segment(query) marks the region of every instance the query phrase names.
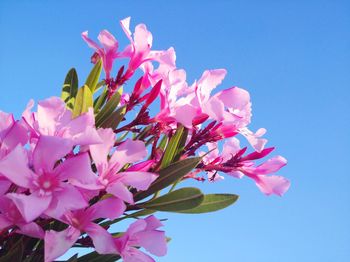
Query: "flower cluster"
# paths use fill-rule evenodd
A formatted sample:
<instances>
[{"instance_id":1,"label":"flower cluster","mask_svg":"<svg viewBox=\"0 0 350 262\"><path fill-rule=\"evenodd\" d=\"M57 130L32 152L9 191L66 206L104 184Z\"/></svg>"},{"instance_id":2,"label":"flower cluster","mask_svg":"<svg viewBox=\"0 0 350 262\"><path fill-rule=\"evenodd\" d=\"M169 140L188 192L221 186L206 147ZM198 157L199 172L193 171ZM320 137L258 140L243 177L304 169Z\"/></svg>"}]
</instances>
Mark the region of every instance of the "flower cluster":
<instances>
[{"instance_id":1,"label":"flower cluster","mask_svg":"<svg viewBox=\"0 0 350 262\"><path fill-rule=\"evenodd\" d=\"M269 155L274 148L265 148L267 140L262 137L266 131L262 128L254 132L248 129L251 119L251 105L249 93L244 89L233 87L214 93L214 89L222 82L226 74L224 69L206 70L200 78L191 85L186 82L186 71L176 68L174 48L158 52L152 49L152 35L143 24L137 25L133 34L129 29L130 17L121 21L122 28L130 42L121 52L118 42L112 34L105 30L98 35L100 45L89 38L87 32L82 33L82 37L95 52L91 59L95 65L83 87L78 88L78 79L74 68L69 72L62 90L62 98L52 97L39 102L33 113L34 101L30 102L19 120L15 120L12 114L0 113L0 255L10 257L13 252L19 251L12 247L22 245L20 257L29 261L41 255L45 261L53 261L72 247L92 247L97 251L84 257L88 262L93 254L96 260L104 255L113 255L115 260L121 258L125 261L155 261L142 248L155 256L165 256L167 248L167 239L164 231L159 230L163 223L151 214L158 210L185 213L198 213L214 211L227 206L201 210L201 206L205 201L208 208L213 195L204 195L196 188L174 189L185 179L212 182L222 180L224 174L238 178L247 177L252 179L263 193L281 195L287 191L290 184L287 179L273 174L287 163L282 156L275 156L257 166L255 161ZM125 232L116 232L111 225L125 219L136 219ZM124 93L123 85L135 76L137 71L142 73L131 89ZM127 57L128 62L113 73L114 61ZM248 147L240 148L239 135L244 136L253 149L248 153ZM159 97L160 110L155 110L153 103ZM102 66L106 77L100 81ZM161 190L171 186L168 194ZM191 198L186 199L187 194L194 194Z\"/></svg>"}]
</instances>

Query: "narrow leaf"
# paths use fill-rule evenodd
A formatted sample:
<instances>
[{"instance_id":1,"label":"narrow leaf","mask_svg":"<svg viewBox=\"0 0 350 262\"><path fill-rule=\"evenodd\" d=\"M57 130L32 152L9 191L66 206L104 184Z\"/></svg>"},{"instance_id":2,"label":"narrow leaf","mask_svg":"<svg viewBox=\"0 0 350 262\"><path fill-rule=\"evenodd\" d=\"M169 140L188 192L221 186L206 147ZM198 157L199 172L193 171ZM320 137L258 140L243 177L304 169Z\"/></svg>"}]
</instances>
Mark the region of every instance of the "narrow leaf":
<instances>
[{"instance_id":1,"label":"narrow leaf","mask_svg":"<svg viewBox=\"0 0 350 262\"><path fill-rule=\"evenodd\" d=\"M117 91L107 102L106 104L96 116L96 126L98 127L112 114L119 104L123 90L123 88L122 87L117 90Z\"/></svg>"},{"instance_id":2,"label":"narrow leaf","mask_svg":"<svg viewBox=\"0 0 350 262\"><path fill-rule=\"evenodd\" d=\"M107 98L108 93L107 92L107 88L105 88L99 96L95 99L94 104L94 112L97 113L98 113L101 107L105 102Z\"/></svg>"},{"instance_id":3,"label":"narrow leaf","mask_svg":"<svg viewBox=\"0 0 350 262\"><path fill-rule=\"evenodd\" d=\"M162 211L175 212L194 208L198 206L202 203L204 197L200 190L196 188L192 188L182 188L162 196L144 203L137 205L140 207L153 210Z\"/></svg>"},{"instance_id":4,"label":"narrow leaf","mask_svg":"<svg viewBox=\"0 0 350 262\"><path fill-rule=\"evenodd\" d=\"M62 99L66 104L69 109L73 109L74 105L75 96L77 95L78 87L78 78L76 70L73 68L71 69L70 69L65 78L64 83L62 89L61 97Z\"/></svg>"},{"instance_id":5,"label":"narrow leaf","mask_svg":"<svg viewBox=\"0 0 350 262\"><path fill-rule=\"evenodd\" d=\"M90 89L91 93L93 94L95 90L99 80L101 74L102 68L102 60L100 59L94 66L89 75L85 83Z\"/></svg>"},{"instance_id":6,"label":"narrow leaf","mask_svg":"<svg viewBox=\"0 0 350 262\"><path fill-rule=\"evenodd\" d=\"M76 97L73 112L73 117L76 117L88 111L88 108L93 106L93 97L91 92L88 86L84 85L83 87L79 89Z\"/></svg>"},{"instance_id":7,"label":"narrow leaf","mask_svg":"<svg viewBox=\"0 0 350 262\"><path fill-rule=\"evenodd\" d=\"M14 244L6 255L0 257L0 262L10 262L8 261L15 262L21 262L22 260L24 249L22 238L19 240Z\"/></svg>"},{"instance_id":8,"label":"narrow leaf","mask_svg":"<svg viewBox=\"0 0 350 262\"><path fill-rule=\"evenodd\" d=\"M207 194L209 195L204 195L204 199L202 203L198 206L192 209L182 210L177 211L177 212L189 214L196 214L212 212L220 210L225 208L231 205L236 202L239 197L238 195L232 194Z\"/></svg>"},{"instance_id":9,"label":"narrow leaf","mask_svg":"<svg viewBox=\"0 0 350 262\"><path fill-rule=\"evenodd\" d=\"M173 161L178 161L181 155L181 153L184 148L185 147L188 135L188 129L186 128L184 128L183 133L182 131L181 137L179 141L176 153L174 157Z\"/></svg>"},{"instance_id":10,"label":"narrow leaf","mask_svg":"<svg viewBox=\"0 0 350 262\"><path fill-rule=\"evenodd\" d=\"M158 148L162 149L163 150L164 150L168 142L168 136L166 135L164 135L161 140L158 146Z\"/></svg>"},{"instance_id":11,"label":"narrow leaf","mask_svg":"<svg viewBox=\"0 0 350 262\"><path fill-rule=\"evenodd\" d=\"M174 158L178 148L180 139L181 139L184 128L183 126L179 126L174 135L170 140L165 150L165 153L164 153L161 165L161 168L164 168L171 164Z\"/></svg>"},{"instance_id":12,"label":"narrow leaf","mask_svg":"<svg viewBox=\"0 0 350 262\"><path fill-rule=\"evenodd\" d=\"M103 121L100 125L101 126L99 127L116 129L121 121L123 120L126 110L126 106L121 106L123 107L118 108L118 110L112 113L105 119Z\"/></svg>"},{"instance_id":13,"label":"narrow leaf","mask_svg":"<svg viewBox=\"0 0 350 262\"><path fill-rule=\"evenodd\" d=\"M195 158L190 158L176 162L163 169L159 171L159 176L151 185L147 191L141 191L137 192L134 196L134 201L138 201L145 198L166 187L172 184L183 177L187 174L198 165L201 160L201 157L193 157Z\"/></svg>"}]
</instances>

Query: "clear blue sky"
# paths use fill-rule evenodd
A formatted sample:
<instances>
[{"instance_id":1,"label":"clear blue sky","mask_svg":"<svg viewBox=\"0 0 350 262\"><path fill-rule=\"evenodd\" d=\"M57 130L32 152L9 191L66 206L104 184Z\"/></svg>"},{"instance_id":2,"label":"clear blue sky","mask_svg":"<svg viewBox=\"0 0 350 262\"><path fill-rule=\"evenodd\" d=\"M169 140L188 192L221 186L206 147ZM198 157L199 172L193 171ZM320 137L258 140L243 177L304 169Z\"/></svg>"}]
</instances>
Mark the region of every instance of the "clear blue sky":
<instances>
[{"instance_id":1,"label":"clear blue sky","mask_svg":"<svg viewBox=\"0 0 350 262\"><path fill-rule=\"evenodd\" d=\"M237 204L221 212L198 216L159 214L160 218L169 218L165 227L168 236L172 237L167 257L158 260L170 262L188 261L291 262L306 262L350 261L350 175L349 171L350 123L350 2L333 0L285 1L175 1L109 1L48 1L0 0L0 91L0 108L4 111L12 111L19 115L30 98L37 100L53 95L58 95L66 72L72 66L76 67L82 80L90 69L89 58L92 52L81 39L80 32L88 30L94 38L102 28L115 33L123 45L126 41L117 21L127 16L132 16L132 26L142 22L147 24L154 37L154 48L163 49L174 46L176 50L178 67L187 69L189 82L199 77L204 69L226 68L229 73L222 87L237 85L250 91L253 103L253 128L266 127L268 132L269 145L277 145L277 152L289 159L289 165L279 173L291 179L292 185L289 192L282 198L263 196L249 179L239 180L227 178L225 182L202 186L205 192L232 192L242 196Z\"/></svg>"}]
</instances>

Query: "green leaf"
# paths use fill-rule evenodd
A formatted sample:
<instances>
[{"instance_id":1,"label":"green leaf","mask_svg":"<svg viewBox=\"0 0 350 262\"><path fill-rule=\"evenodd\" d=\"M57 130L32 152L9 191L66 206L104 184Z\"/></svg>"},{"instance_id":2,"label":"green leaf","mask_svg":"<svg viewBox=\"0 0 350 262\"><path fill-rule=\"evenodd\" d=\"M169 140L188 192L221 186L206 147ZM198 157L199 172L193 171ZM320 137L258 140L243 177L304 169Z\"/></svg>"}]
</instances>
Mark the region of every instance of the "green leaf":
<instances>
[{"instance_id":1,"label":"green leaf","mask_svg":"<svg viewBox=\"0 0 350 262\"><path fill-rule=\"evenodd\" d=\"M184 148L185 147L188 135L188 129L186 128L184 128L183 133L182 131L181 137L179 141L177 150L175 155L173 161L178 161L180 159L181 153Z\"/></svg>"},{"instance_id":2,"label":"green leaf","mask_svg":"<svg viewBox=\"0 0 350 262\"><path fill-rule=\"evenodd\" d=\"M180 138L181 140L182 133L184 129L184 127L183 126L179 126L174 135L170 140L165 150L165 153L164 153L161 165L161 168L164 168L171 164L173 160L178 149Z\"/></svg>"},{"instance_id":3,"label":"green leaf","mask_svg":"<svg viewBox=\"0 0 350 262\"><path fill-rule=\"evenodd\" d=\"M107 98L108 92L107 93L107 88L105 88L99 96L95 99L94 104L94 112L97 113L98 113L101 107L105 102Z\"/></svg>"},{"instance_id":4,"label":"green leaf","mask_svg":"<svg viewBox=\"0 0 350 262\"><path fill-rule=\"evenodd\" d=\"M126 106L121 106L123 107L118 108L118 110L110 114L100 125L101 126L99 127L116 129L121 121L122 121L126 112Z\"/></svg>"},{"instance_id":5,"label":"green leaf","mask_svg":"<svg viewBox=\"0 0 350 262\"><path fill-rule=\"evenodd\" d=\"M112 114L119 104L123 89L121 86L114 95L108 100L106 104L96 116L96 126L99 127L100 127L103 122Z\"/></svg>"},{"instance_id":6,"label":"green leaf","mask_svg":"<svg viewBox=\"0 0 350 262\"><path fill-rule=\"evenodd\" d=\"M172 184L183 177L191 171L198 165L201 160L201 157L193 157L195 158L190 158L176 162L161 170L160 170L158 178L156 179L146 191L141 191L137 192L134 196L134 200L137 201L143 199Z\"/></svg>"},{"instance_id":7,"label":"green leaf","mask_svg":"<svg viewBox=\"0 0 350 262\"><path fill-rule=\"evenodd\" d=\"M158 146L158 148L162 149L163 150L164 150L167 144L168 140L168 136L166 135L164 135L161 140Z\"/></svg>"},{"instance_id":8,"label":"green leaf","mask_svg":"<svg viewBox=\"0 0 350 262\"><path fill-rule=\"evenodd\" d=\"M8 261L15 262L22 262L24 247L23 243L22 238L16 242L11 248L9 252L3 256L0 257L0 262L10 262Z\"/></svg>"},{"instance_id":9,"label":"green leaf","mask_svg":"<svg viewBox=\"0 0 350 262\"><path fill-rule=\"evenodd\" d=\"M198 206L203 202L204 196L199 189L195 188L187 187L189 188L182 188L157 198L141 204L138 204L138 207L140 207L153 210L162 211L175 212L185 210L192 209Z\"/></svg>"},{"instance_id":10,"label":"green leaf","mask_svg":"<svg viewBox=\"0 0 350 262\"><path fill-rule=\"evenodd\" d=\"M198 206L192 209L182 210L177 211L177 212L189 214L196 214L212 212L220 210L225 208L231 205L236 202L239 197L238 195L232 194L207 194L209 195L204 195L204 199L202 203Z\"/></svg>"},{"instance_id":11,"label":"green leaf","mask_svg":"<svg viewBox=\"0 0 350 262\"><path fill-rule=\"evenodd\" d=\"M66 104L69 109L73 109L74 105L75 96L77 95L78 87L78 78L76 70L73 68L71 69L70 69L65 78L64 83L62 89L61 97L62 99Z\"/></svg>"},{"instance_id":12,"label":"green leaf","mask_svg":"<svg viewBox=\"0 0 350 262\"><path fill-rule=\"evenodd\" d=\"M91 92L88 86L84 85L83 87L79 89L76 97L73 112L73 117L76 117L88 111L88 108L93 106L93 97Z\"/></svg>"},{"instance_id":13,"label":"green leaf","mask_svg":"<svg viewBox=\"0 0 350 262\"><path fill-rule=\"evenodd\" d=\"M77 262L113 262L118 260L122 258L118 255L109 254L107 255L101 255L96 252L92 252L88 254L78 258Z\"/></svg>"},{"instance_id":14,"label":"green leaf","mask_svg":"<svg viewBox=\"0 0 350 262\"><path fill-rule=\"evenodd\" d=\"M85 83L90 89L91 93L93 94L95 90L99 80L101 74L102 68L102 60L100 59L94 66L89 75Z\"/></svg>"}]
</instances>

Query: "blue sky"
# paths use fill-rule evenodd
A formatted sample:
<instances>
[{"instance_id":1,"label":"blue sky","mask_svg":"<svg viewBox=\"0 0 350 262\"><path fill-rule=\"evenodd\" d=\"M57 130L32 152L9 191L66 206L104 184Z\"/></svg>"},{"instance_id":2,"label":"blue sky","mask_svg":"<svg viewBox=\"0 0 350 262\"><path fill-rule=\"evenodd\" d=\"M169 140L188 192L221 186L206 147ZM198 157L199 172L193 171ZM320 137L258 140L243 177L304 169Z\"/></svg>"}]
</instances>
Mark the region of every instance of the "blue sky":
<instances>
[{"instance_id":1,"label":"blue sky","mask_svg":"<svg viewBox=\"0 0 350 262\"><path fill-rule=\"evenodd\" d=\"M249 179L237 180L229 177L223 182L207 185L200 185L205 193L221 192L236 193L241 196L237 204L221 212L197 216L179 215L164 213L158 215L162 218L168 218L165 229L172 240L169 246L168 256L158 260L167 262L184 261L238 261L243 262L348 261L350 254L350 175L348 170L350 138L350 85L350 1L300 1L164 1L19 1L1 0L0 5L0 68L1 84L0 109L20 115L30 97L36 100L59 94L64 77L70 67L76 67L82 81L88 73L91 51L81 39L80 32L89 30L91 37L96 37L100 30L107 29L116 35L123 45L126 41L117 21L127 16L132 16L132 26L143 21L154 35L154 49L165 49L173 45L176 51L178 67L186 69L189 82L199 78L205 69L225 68L229 71L222 87L239 86L250 91L253 104L253 128L266 127L269 144L277 146L276 153L286 157L290 163L279 173L293 181L290 190L284 197L267 197L261 194L254 184Z\"/></svg>"}]
</instances>

